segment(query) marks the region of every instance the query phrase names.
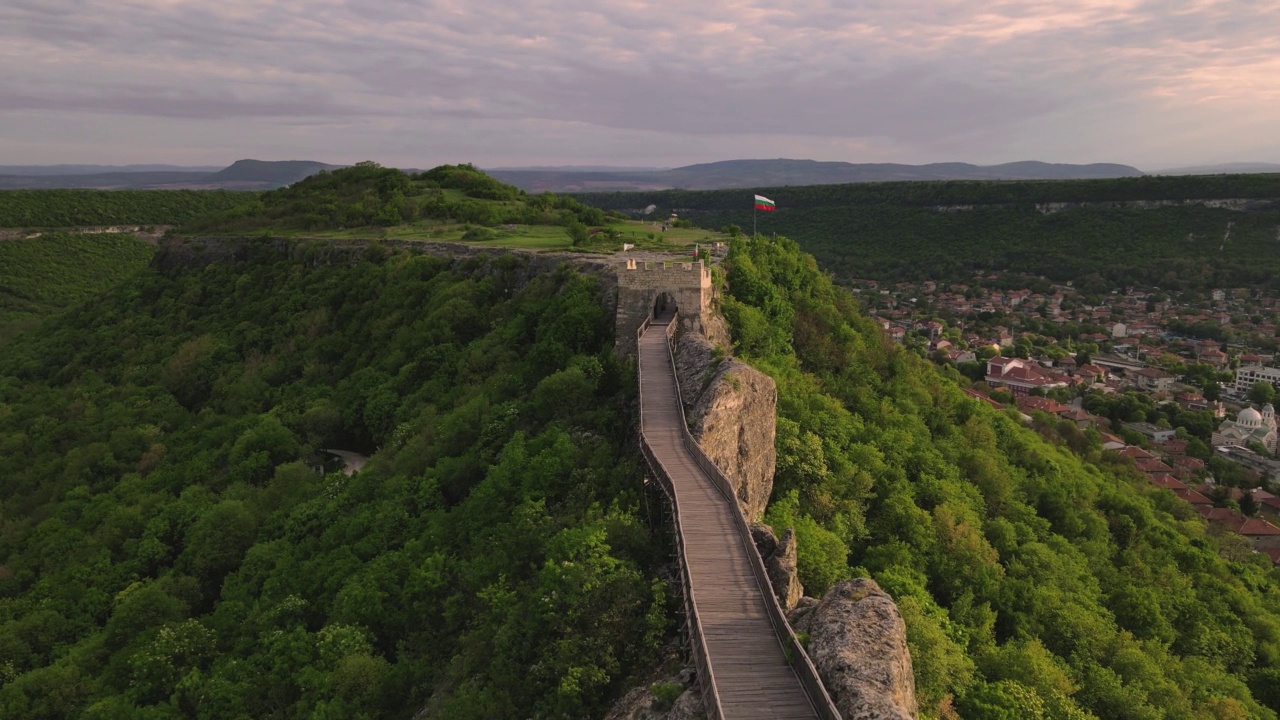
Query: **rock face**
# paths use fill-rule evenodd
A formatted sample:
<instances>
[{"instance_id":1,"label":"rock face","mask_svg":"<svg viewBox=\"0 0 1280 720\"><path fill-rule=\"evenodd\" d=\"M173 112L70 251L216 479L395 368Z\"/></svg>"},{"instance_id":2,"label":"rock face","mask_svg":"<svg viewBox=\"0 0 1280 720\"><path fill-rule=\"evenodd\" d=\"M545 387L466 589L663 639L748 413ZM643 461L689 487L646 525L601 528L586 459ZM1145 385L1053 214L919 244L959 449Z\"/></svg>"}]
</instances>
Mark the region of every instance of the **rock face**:
<instances>
[{"instance_id":1,"label":"rock face","mask_svg":"<svg viewBox=\"0 0 1280 720\"><path fill-rule=\"evenodd\" d=\"M796 607L803 595L803 589L797 577L797 555L795 535L793 528L787 528L780 541L768 526L752 523L751 528L753 540L764 562L775 595L784 611L789 611Z\"/></svg>"},{"instance_id":2,"label":"rock face","mask_svg":"<svg viewBox=\"0 0 1280 720\"><path fill-rule=\"evenodd\" d=\"M814 607L808 605L792 615L795 631L809 633L807 652L845 720L904 720L917 718L918 710L914 689L914 675L906 640L904 623L893 600L870 579L857 579L836 584Z\"/></svg>"},{"instance_id":3,"label":"rock face","mask_svg":"<svg viewBox=\"0 0 1280 720\"><path fill-rule=\"evenodd\" d=\"M706 717L697 684L687 684L683 691L670 707L666 707L654 690L659 686L665 684L669 687L681 680L673 678L667 683L657 683L636 688L628 693L613 706L605 717L605 720L694 720Z\"/></svg>"},{"instance_id":4,"label":"rock face","mask_svg":"<svg viewBox=\"0 0 1280 720\"><path fill-rule=\"evenodd\" d=\"M685 330L678 335L676 347L676 364L683 402L692 435L703 450L733 484L740 504L748 521L758 521L763 515L771 493L776 461L775 439L777 388L772 378L724 354L725 344L718 347L700 332ZM720 334L718 326L708 321L705 326L715 334Z\"/></svg>"}]
</instances>

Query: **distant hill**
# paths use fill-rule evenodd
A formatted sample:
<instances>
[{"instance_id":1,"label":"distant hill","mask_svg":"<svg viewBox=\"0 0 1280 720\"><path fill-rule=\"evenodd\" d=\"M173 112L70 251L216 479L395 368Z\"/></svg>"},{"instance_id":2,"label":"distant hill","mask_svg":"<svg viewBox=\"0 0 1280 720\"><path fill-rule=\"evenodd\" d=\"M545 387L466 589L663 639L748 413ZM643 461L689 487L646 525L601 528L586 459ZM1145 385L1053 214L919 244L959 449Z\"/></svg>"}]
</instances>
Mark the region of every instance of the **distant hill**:
<instances>
[{"instance_id":1,"label":"distant hill","mask_svg":"<svg viewBox=\"0 0 1280 720\"><path fill-rule=\"evenodd\" d=\"M277 187L294 183L325 170L337 170L340 166L311 161L264 161L245 159L237 161L230 166L210 176L209 181L215 183L267 183Z\"/></svg>"},{"instance_id":2,"label":"distant hill","mask_svg":"<svg viewBox=\"0 0 1280 720\"><path fill-rule=\"evenodd\" d=\"M181 223L180 232L226 234L298 232L355 231L410 225L421 232L433 228L459 232L454 239L483 240L496 238L495 226L518 225L547 227L581 225L584 238L587 226L602 226L607 220L603 211L582 205L571 198L541 196L533 199L517 188L499 182L470 165L445 165L414 175L368 162L322 174L314 173L300 181L260 195L256 201ZM266 169L250 161L241 161L218 174L225 182L241 182L241 178L263 178L269 170L276 181L286 180L290 169L296 174L314 170L301 163L292 168L273 166ZM562 229L552 234L567 239ZM476 229L474 224L491 230Z\"/></svg>"},{"instance_id":3,"label":"distant hill","mask_svg":"<svg viewBox=\"0 0 1280 720\"><path fill-rule=\"evenodd\" d=\"M771 160L734 160L692 165L668 170L635 170L601 171L571 168L490 170L494 177L530 192L576 192L673 189L706 190L794 185L813 185L887 181L1093 179L1142 176L1143 172L1131 166L1106 163L1079 165L1027 161L985 166L957 162L914 165L887 163L867 163L825 162L810 160L775 159Z\"/></svg>"},{"instance_id":4,"label":"distant hill","mask_svg":"<svg viewBox=\"0 0 1280 720\"><path fill-rule=\"evenodd\" d=\"M1193 166L1163 169L1150 173L1157 175L1192 175L1280 173L1280 163L1249 162L1245 163L1226 163L1222 164Z\"/></svg>"},{"instance_id":5,"label":"distant hill","mask_svg":"<svg viewBox=\"0 0 1280 720\"><path fill-rule=\"evenodd\" d=\"M323 170L337 169L341 166L311 161L276 161L240 160L225 168L190 168L152 165L122 166L65 165L59 166L0 166L0 189L209 189L270 190L291 184Z\"/></svg>"}]
</instances>

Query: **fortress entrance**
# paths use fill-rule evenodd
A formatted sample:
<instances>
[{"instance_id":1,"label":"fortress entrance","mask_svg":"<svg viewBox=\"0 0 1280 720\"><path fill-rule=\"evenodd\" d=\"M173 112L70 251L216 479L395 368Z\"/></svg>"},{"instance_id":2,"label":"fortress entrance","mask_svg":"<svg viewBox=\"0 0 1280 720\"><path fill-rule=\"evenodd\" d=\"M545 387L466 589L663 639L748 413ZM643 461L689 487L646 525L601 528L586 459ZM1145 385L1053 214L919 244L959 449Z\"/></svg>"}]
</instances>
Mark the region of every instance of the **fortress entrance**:
<instances>
[{"instance_id":1,"label":"fortress entrance","mask_svg":"<svg viewBox=\"0 0 1280 720\"><path fill-rule=\"evenodd\" d=\"M657 295L653 309L653 315L656 320L667 320L674 316L677 310L676 300L670 293L662 292Z\"/></svg>"},{"instance_id":2,"label":"fortress entrance","mask_svg":"<svg viewBox=\"0 0 1280 720\"><path fill-rule=\"evenodd\" d=\"M682 324L689 328L700 328L702 316L711 308L712 290L711 273L703 261L689 262L668 261L642 262L629 257L617 268L617 308L615 322L617 342L615 349L622 356L636 353L636 333L648 317L663 323L669 322L678 309Z\"/></svg>"}]
</instances>

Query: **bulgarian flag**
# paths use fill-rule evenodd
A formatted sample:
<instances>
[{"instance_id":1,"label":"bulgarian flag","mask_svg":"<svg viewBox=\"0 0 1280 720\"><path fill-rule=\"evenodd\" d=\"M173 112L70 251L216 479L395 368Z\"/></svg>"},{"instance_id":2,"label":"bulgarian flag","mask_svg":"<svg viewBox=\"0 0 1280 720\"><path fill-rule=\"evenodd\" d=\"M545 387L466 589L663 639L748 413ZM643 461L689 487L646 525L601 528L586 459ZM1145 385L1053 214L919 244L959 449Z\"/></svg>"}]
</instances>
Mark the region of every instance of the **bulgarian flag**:
<instances>
[{"instance_id":1,"label":"bulgarian flag","mask_svg":"<svg viewBox=\"0 0 1280 720\"><path fill-rule=\"evenodd\" d=\"M775 211L775 205L774 201L763 196L756 194L754 197L755 204L754 206L756 210L767 211Z\"/></svg>"}]
</instances>

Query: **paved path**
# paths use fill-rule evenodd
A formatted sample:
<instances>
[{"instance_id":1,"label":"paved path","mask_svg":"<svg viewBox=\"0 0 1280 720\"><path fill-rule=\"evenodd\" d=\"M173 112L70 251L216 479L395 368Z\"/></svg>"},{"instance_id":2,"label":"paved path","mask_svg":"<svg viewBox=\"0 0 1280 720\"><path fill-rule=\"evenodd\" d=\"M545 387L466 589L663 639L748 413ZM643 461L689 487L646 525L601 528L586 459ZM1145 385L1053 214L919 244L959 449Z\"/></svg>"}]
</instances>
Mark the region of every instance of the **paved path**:
<instances>
[{"instance_id":1,"label":"paved path","mask_svg":"<svg viewBox=\"0 0 1280 720\"><path fill-rule=\"evenodd\" d=\"M362 469L367 462L369 458L354 452L334 449L321 449L320 452L326 453L337 457L343 461L344 466L341 472L345 475L350 476Z\"/></svg>"},{"instance_id":2,"label":"paved path","mask_svg":"<svg viewBox=\"0 0 1280 720\"><path fill-rule=\"evenodd\" d=\"M686 545L690 578L725 718L766 719L817 718L816 712L787 661L767 615L764 595L750 567L747 551L734 526L732 502L719 492L682 442L680 414L665 325L654 324L639 341L639 357L642 375L643 431L655 455L672 479L680 512L680 521Z\"/></svg>"}]
</instances>

